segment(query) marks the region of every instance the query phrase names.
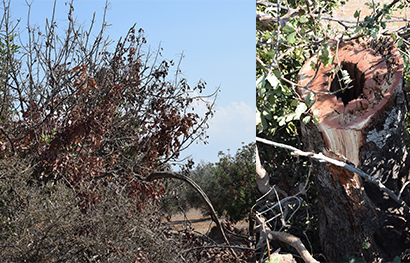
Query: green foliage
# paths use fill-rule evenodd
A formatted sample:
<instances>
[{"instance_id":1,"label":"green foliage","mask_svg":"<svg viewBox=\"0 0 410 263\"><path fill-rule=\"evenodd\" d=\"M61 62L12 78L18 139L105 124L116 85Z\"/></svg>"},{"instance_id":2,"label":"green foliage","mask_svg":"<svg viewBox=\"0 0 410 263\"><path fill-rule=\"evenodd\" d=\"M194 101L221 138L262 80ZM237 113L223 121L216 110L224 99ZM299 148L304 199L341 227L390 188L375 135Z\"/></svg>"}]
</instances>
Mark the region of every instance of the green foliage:
<instances>
[{"instance_id":1,"label":"green foliage","mask_svg":"<svg viewBox=\"0 0 410 263\"><path fill-rule=\"evenodd\" d=\"M44 141L48 144L50 144L50 143L55 137L56 131L57 130L53 129L51 135L49 136L45 135L47 134L42 134L41 136Z\"/></svg>"},{"instance_id":2,"label":"green foliage","mask_svg":"<svg viewBox=\"0 0 410 263\"><path fill-rule=\"evenodd\" d=\"M279 263L280 262L280 258L270 258L270 260L269 258L267 262L270 263Z\"/></svg>"},{"instance_id":3,"label":"green foliage","mask_svg":"<svg viewBox=\"0 0 410 263\"><path fill-rule=\"evenodd\" d=\"M218 176L216 170L215 164L207 162L201 162L191 173L191 177L201 188L206 194L210 200L214 208L218 215L222 215L224 211L224 205L228 200L226 195L226 191L220 184L218 180ZM184 207L184 203L187 204L185 207L190 207L200 209L204 215L209 215L209 210L197 192L193 190L190 186L185 186L182 196L183 201L181 205Z\"/></svg>"},{"instance_id":4,"label":"green foliage","mask_svg":"<svg viewBox=\"0 0 410 263\"><path fill-rule=\"evenodd\" d=\"M191 173L191 179L195 181L207 195L219 216L225 215L230 218L236 221L241 220L247 216L255 202L259 194L256 188L255 177L255 143L251 143L243 146L234 156L220 152L219 155L220 159L218 163L201 162ZM172 213L180 211L179 209L197 208L201 210L204 215L209 215L209 210L196 191L189 186L179 184L181 183L172 182L165 187L168 193L162 201L162 205L167 212Z\"/></svg>"},{"instance_id":5,"label":"green foliage","mask_svg":"<svg viewBox=\"0 0 410 263\"><path fill-rule=\"evenodd\" d=\"M7 78L9 77L10 73L16 66L16 62L13 58L15 54L19 52L20 46L16 45L14 41L18 34L14 33L3 32L0 36L0 94L1 100L0 121L4 123L12 117L9 117L16 113L13 111L11 106L12 96L9 91L7 85Z\"/></svg>"},{"instance_id":6,"label":"green foliage","mask_svg":"<svg viewBox=\"0 0 410 263\"><path fill-rule=\"evenodd\" d=\"M255 142L241 147L234 156L220 152L219 155L220 161L215 164L218 181L224 190L227 199L224 208L228 217L236 221L243 219L249 212L251 207L254 205L259 194L256 188L255 173L256 168L255 163Z\"/></svg>"},{"instance_id":7,"label":"green foliage","mask_svg":"<svg viewBox=\"0 0 410 263\"><path fill-rule=\"evenodd\" d=\"M309 108L313 105L315 98L309 98L309 101L303 101L296 94L296 85L292 84L297 82L297 73L304 63L313 53L318 52L321 63L325 65L332 64L334 58L331 54L329 45L327 43L328 36L334 35L334 31L329 27L324 27L310 16L305 2L281 1L281 5L299 10L297 14L284 21L267 25L262 23L257 24L256 38L257 42L257 55L258 61L256 74L257 116L257 130L273 137L277 131L283 128L289 135L297 135L300 118L303 113L309 114L302 119L306 123L315 119ZM333 8L337 6L338 1L316 1L317 6L314 12L319 18L322 13L331 14ZM258 5L257 10L274 17L278 17L277 8L270 6ZM281 9L278 15L284 15L285 10Z\"/></svg>"},{"instance_id":8,"label":"green foliage","mask_svg":"<svg viewBox=\"0 0 410 263\"><path fill-rule=\"evenodd\" d=\"M382 3L378 2L370 1L365 3L366 6L373 11L371 14L364 17L363 21L359 22L353 27L355 31L351 32L347 31L348 34L353 34L368 35L379 34L381 29L386 29L387 25L383 20L387 19L391 19L391 15L396 11L400 9L403 9L406 4L399 4L397 7L394 5L390 7L388 3ZM358 21L361 20L361 12L357 9L354 16Z\"/></svg>"}]
</instances>

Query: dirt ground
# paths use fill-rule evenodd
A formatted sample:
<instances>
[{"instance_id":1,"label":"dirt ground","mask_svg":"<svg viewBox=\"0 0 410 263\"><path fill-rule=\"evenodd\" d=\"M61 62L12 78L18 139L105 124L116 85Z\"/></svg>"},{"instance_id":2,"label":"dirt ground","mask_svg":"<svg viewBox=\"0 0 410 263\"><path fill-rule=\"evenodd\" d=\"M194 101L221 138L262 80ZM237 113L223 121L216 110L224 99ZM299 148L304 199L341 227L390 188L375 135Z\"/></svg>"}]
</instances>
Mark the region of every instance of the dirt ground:
<instances>
[{"instance_id":1,"label":"dirt ground","mask_svg":"<svg viewBox=\"0 0 410 263\"><path fill-rule=\"evenodd\" d=\"M185 229L187 224L191 227L190 228L203 234L206 234L214 225L215 227L215 223L212 222L211 217L203 217L200 211L201 210L194 209L190 209L192 210L187 211L186 216L182 213L174 215L171 217L172 227L173 225L173 230L180 230Z\"/></svg>"},{"instance_id":2,"label":"dirt ground","mask_svg":"<svg viewBox=\"0 0 410 263\"><path fill-rule=\"evenodd\" d=\"M212 221L210 216L203 217L200 210L195 209L187 210L186 219L183 213L171 216L171 224L174 230L180 230L185 229L187 224L189 224L190 228L195 231L199 232L203 234L207 234L216 224ZM247 229L249 224L245 221L240 221L234 226L239 229L243 228Z\"/></svg>"}]
</instances>

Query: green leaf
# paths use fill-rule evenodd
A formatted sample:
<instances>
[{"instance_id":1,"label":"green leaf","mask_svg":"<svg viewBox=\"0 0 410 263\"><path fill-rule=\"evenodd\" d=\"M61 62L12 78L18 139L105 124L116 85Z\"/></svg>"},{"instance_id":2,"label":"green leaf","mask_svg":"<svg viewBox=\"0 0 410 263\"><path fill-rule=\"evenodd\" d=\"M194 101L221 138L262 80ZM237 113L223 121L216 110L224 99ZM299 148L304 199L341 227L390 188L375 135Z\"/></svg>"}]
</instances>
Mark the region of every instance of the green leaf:
<instances>
[{"instance_id":1,"label":"green leaf","mask_svg":"<svg viewBox=\"0 0 410 263\"><path fill-rule=\"evenodd\" d=\"M303 123L305 124L309 123L310 119L311 121L311 116L305 116L302 120Z\"/></svg>"},{"instance_id":2,"label":"green leaf","mask_svg":"<svg viewBox=\"0 0 410 263\"><path fill-rule=\"evenodd\" d=\"M360 14L360 11L356 10L354 14L354 18L358 18Z\"/></svg>"},{"instance_id":3,"label":"green leaf","mask_svg":"<svg viewBox=\"0 0 410 263\"><path fill-rule=\"evenodd\" d=\"M395 263L401 263L401 258L398 256L396 256L393 261Z\"/></svg>"},{"instance_id":4,"label":"green leaf","mask_svg":"<svg viewBox=\"0 0 410 263\"><path fill-rule=\"evenodd\" d=\"M362 243L362 249L367 249L365 250L369 249L369 243L365 241Z\"/></svg>"},{"instance_id":5,"label":"green leaf","mask_svg":"<svg viewBox=\"0 0 410 263\"><path fill-rule=\"evenodd\" d=\"M317 64L313 61L311 61L310 66L315 72L317 68Z\"/></svg>"},{"instance_id":6,"label":"green leaf","mask_svg":"<svg viewBox=\"0 0 410 263\"><path fill-rule=\"evenodd\" d=\"M295 99L291 101L291 106L296 107L298 104L298 100Z\"/></svg>"},{"instance_id":7,"label":"green leaf","mask_svg":"<svg viewBox=\"0 0 410 263\"><path fill-rule=\"evenodd\" d=\"M256 81L256 88L259 89L265 86L265 76L263 75L259 77Z\"/></svg>"},{"instance_id":8,"label":"green leaf","mask_svg":"<svg viewBox=\"0 0 410 263\"><path fill-rule=\"evenodd\" d=\"M311 92L311 94L310 92L308 96L307 96L305 101L306 101L307 106L311 107L315 102L315 96L313 92Z\"/></svg>"},{"instance_id":9,"label":"green leaf","mask_svg":"<svg viewBox=\"0 0 410 263\"><path fill-rule=\"evenodd\" d=\"M267 263L279 263L280 261L280 259L278 258L269 258L271 259L267 260Z\"/></svg>"},{"instance_id":10,"label":"green leaf","mask_svg":"<svg viewBox=\"0 0 410 263\"><path fill-rule=\"evenodd\" d=\"M264 110L262 114L263 114L264 117L268 120L272 120L272 116L271 115L268 111Z\"/></svg>"},{"instance_id":11,"label":"green leaf","mask_svg":"<svg viewBox=\"0 0 410 263\"><path fill-rule=\"evenodd\" d=\"M271 36L271 32L268 32L261 37L265 40L266 40L270 38Z\"/></svg>"},{"instance_id":12,"label":"green leaf","mask_svg":"<svg viewBox=\"0 0 410 263\"><path fill-rule=\"evenodd\" d=\"M329 54L329 50L326 48L325 47L322 51L322 54L324 58L328 58Z\"/></svg>"},{"instance_id":13,"label":"green leaf","mask_svg":"<svg viewBox=\"0 0 410 263\"><path fill-rule=\"evenodd\" d=\"M304 17L300 17L300 18L299 22L302 23L306 23L310 20L308 18Z\"/></svg>"},{"instance_id":14,"label":"green leaf","mask_svg":"<svg viewBox=\"0 0 410 263\"><path fill-rule=\"evenodd\" d=\"M290 33L287 37L287 40L289 44L294 44L296 40L296 32L292 32L294 33Z\"/></svg>"},{"instance_id":15,"label":"green leaf","mask_svg":"<svg viewBox=\"0 0 410 263\"><path fill-rule=\"evenodd\" d=\"M267 93L269 94L268 97L268 103L269 101L270 105L274 106L279 102L277 101L281 102L282 100L279 96L279 99L272 90L271 92Z\"/></svg>"},{"instance_id":16,"label":"green leaf","mask_svg":"<svg viewBox=\"0 0 410 263\"><path fill-rule=\"evenodd\" d=\"M285 116L285 121L288 122L293 121L291 120L295 119L296 113L291 113Z\"/></svg>"},{"instance_id":17,"label":"green leaf","mask_svg":"<svg viewBox=\"0 0 410 263\"><path fill-rule=\"evenodd\" d=\"M278 123L279 121L278 125L280 126L284 126L286 123L286 116L282 116L278 118Z\"/></svg>"},{"instance_id":18,"label":"green leaf","mask_svg":"<svg viewBox=\"0 0 410 263\"><path fill-rule=\"evenodd\" d=\"M281 29L286 33L292 33L296 31L294 27L292 25L288 24Z\"/></svg>"},{"instance_id":19,"label":"green leaf","mask_svg":"<svg viewBox=\"0 0 410 263\"><path fill-rule=\"evenodd\" d=\"M401 38L400 37L397 41L397 45L396 43L397 47L399 47L403 45L403 39Z\"/></svg>"},{"instance_id":20,"label":"green leaf","mask_svg":"<svg viewBox=\"0 0 410 263\"><path fill-rule=\"evenodd\" d=\"M261 118L261 121L263 130L267 130L268 128L268 124L265 118Z\"/></svg>"},{"instance_id":21,"label":"green leaf","mask_svg":"<svg viewBox=\"0 0 410 263\"><path fill-rule=\"evenodd\" d=\"M264 97L264 95L266 91L265 84L266 86L266 81L265 76L263 76L259 77L256 81L256 89L258 93L259 98L260 97Z\"/></svg>"},{"instance_id":22,"label":"green leaf","mask_svg":"<svg viewBox=\"0 0 410 263\"><path fill-rule=\"evenodd\" d=\"M307 107L305 103L299 103L299 104L296 109L295 111L295 115L294 120L299 120L301 115L302 114L306 111Z\"/></svg>"},{"instance_id":23,"label":"green leaf","mask_svg":"<svg viewBox=\"0 0 410 263\"><path fill-rule=\"evenodd\" d=\"M267 56L272 59L275 55L275 53L276 53L274 49L269 51L266 53Z\"/></svg>"},{"instance_id":24,"label":"green leaf","mask_svg":"<svg viewBox=\"0 0 410 263\"><path fill-rule=\"evenodd\" d=\"M256 125L260 124L261 122L261 115L258 109L256 109Z\"/></svg>"},{"instance_id":25,"label":"green leaf","mask_svg":"<svg viewBox=\"0 0 410 263\"><path fill-rule=\"evenodd\" d=\"M288 133L297 135L298 133L297 134L297 129L294 123L293 122L289 122L286 128L287 128Z\"/></svg>"},{"instance_id":26,"label":"green leaf","mask_svg":"<svg viewBox=\"0 0 410 263\"><path fill-rule=\"evenodd\" d=\"M282 76L282 73L278 70L273 70L272 72L279 80Z\"/></svg>"},{"instance_id":27,"label":"green leaf","mask_svg":"<svg viewBox=\"0 0 410 263\"><path fill-rule=\"evenodd\" d=\"M269 82L273 89L276 89L279 84L279 80L278 79L275 75L269 74L266 78L267 81Z\"/></svg>"}]
</instances>

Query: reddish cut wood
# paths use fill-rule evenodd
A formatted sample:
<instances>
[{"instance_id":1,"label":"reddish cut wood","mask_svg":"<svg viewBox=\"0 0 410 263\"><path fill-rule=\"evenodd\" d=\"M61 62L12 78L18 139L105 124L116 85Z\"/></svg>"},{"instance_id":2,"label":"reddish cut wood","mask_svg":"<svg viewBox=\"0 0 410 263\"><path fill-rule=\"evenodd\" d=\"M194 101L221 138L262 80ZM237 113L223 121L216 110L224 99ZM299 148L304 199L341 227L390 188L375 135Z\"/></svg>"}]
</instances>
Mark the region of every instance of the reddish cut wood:
<instances>
[{"instance_id":1,"label":"reddish cut wood","mask_svg":"<svg viewBox=\"0 0 410 263\"><path fill-rule=\"evenodd\" d=\"M397 194L409 178L410 160L404 140L404 121L407 114L407 105L403 88L403 61L391 38L374 39L370 37L364 37L345 42L332 41L330 49L335 56L334 63L325 67L318 62L318 53L309 59L301 69L298 77L300 86L299 92L305 100L309 94L314 93L316 101L311 110L319 119L319 124L301 122L304 150L309 151L322 152L326 155L341 160L346 158L359 168L374 178L381 181L384 185ZM410 213L403 208L376 187L362 180L355 174L347 171L343 168L312 161L317 195L318 224L320 240L324 253L331 262L340 261L347 255L364 258L366 262L389 262L406 251L410 251ZM350 88L344 89L347 84L340 80L342 75L338 67L348 72L351 80ZM410 205L410 191L406 189L402 197ZM312 63L318 65L317 70L312 69Z\"/></svg>"},{"instance_id":2,"label":"reddish cut wood","mask_svg":"<svg viewBox=\"0 0 410 263\"><path fill-rule=\"evenodd\" d=\"M316 102L312 108L312 112L318 109L319 129L323 132L327 147L342 154L356 165L359 165L359 146L363 144L361 130L371 122L371 118L385 107L396 90L401 84L403 72L403 61L398 50L393 44L392 39L387 39L384 46L375 51L375 40L370 37L366 39L359 39L347 42L331 42L331 48L335 57L333 65L328 65L324 68L322 64L315 71L311 65L318 64L318 57L314 56L307 61L301 69L299 75L299 84L307 87L298 89L305 100L310 93L315 92ZM340 75L333 72L339 67L348 71L351 79L353 80L351 84L352 88L337 92L344 86L338 86ZM335 94L324 94L333 91Z\"/></svg>"}]
</instances>

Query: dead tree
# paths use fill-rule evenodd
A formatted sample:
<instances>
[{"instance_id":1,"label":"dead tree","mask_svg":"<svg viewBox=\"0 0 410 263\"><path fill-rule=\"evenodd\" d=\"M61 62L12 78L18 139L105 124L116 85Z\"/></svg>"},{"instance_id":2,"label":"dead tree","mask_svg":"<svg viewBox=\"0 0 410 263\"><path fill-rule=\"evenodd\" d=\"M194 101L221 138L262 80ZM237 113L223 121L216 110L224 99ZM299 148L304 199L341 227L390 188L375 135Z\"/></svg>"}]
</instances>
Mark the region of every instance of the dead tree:
<instances>
[{"instance_id":1,"label":"dead tree","mask_svg":"<svg viewBox=\"0 0 410 263\"><path fill-rule=\"evenodd\" d=\"M407 105L403 88L403 61L392 39L365 37L343 42L333 41L330 49L335 57L333 64L324 67L320 62L318 54L307 61L300 71L298 78L301 86L299 93L306 99L312 92L316 101L311 110L318 118L318 124L310 123L301 126L305 151L322 153L329 157L350 163L380 182L397 195L409 178L409 169L410 161L404 140L404 122L407 112ZM355 173L334 165L313 160L315 179L318 194L317 201L320 240L324 252L330 261L340 261L347 255L364 258L367 262L384 261L391 261L397 256L401 256L410 246L410 218L407 206L403 206L375 185L363 180ZM410 205L409 191L405 189L401 198ZM350 77L345 79L346 71Z\"/></svg>"}]
</instances>

